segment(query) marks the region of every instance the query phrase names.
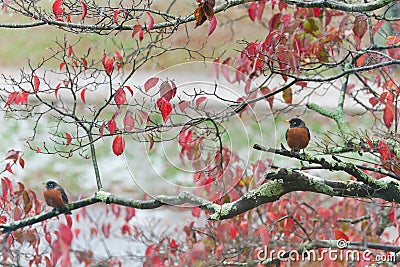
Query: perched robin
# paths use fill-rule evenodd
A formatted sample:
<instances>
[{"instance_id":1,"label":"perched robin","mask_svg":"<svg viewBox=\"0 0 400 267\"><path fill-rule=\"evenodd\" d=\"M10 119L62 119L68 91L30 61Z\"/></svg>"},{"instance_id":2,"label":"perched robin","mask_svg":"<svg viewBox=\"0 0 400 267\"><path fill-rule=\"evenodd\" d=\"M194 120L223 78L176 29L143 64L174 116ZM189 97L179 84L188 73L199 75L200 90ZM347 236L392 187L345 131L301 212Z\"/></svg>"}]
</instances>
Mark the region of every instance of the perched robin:
<instances>
[{"instance_id":1,"label":"perched robin","mask_svg":"<svg viewBox=\"0 0 400 267\"><path fill-rule=\"evenodd\" d=\"M300 151L300 149L304 149L308 144L310 140L310 134L309 130L301 119L297 118L292 118L290 121L284 121L290 124L290 125L286 133L286 140L288 145L291 149L293 151Z\"/></svg>"},{"instance_id":2,"label":"perched robin","mask_svg":"<svg viewBox=\"0 0 400 267\"><path fill-rule=\"evenodd\" d=\"M43 193L47 205L57 209L62 207L66 204L68 204L68 199L66 194L63 188L55 182L53 181L49 181L43 184L46 188ZM69 210L66 214L72 214Z\"/></svg>"}]
</instances>

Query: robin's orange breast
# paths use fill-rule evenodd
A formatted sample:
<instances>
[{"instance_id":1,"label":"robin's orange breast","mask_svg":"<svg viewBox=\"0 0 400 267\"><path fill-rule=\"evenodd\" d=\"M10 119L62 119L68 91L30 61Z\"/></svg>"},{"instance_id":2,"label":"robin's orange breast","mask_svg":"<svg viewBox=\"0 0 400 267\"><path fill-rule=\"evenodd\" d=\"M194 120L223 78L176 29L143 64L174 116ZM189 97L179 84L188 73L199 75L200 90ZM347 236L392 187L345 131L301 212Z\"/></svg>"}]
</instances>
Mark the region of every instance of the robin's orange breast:
<instances>
[{"instance_id":1,"label":"robin's orange breast","mask_svg":"<svg viewBox=\"0 0 400 267\"><path fill-rule=\"evenodd\" d=\"M296 150L304 149L308 144L310 140L310 136L309 132L307 128L298 127L296 128L289 128L287 131L286 136L286 140L288 145L291 149Z\"/></svg>"},{"instance_id":2,"label":"robin's orange breast","mask_svg":"<svg viewBox=\"0 0 400 267\"><path fill-rule=\"evenodd\" d=\"M55 208L59 208L63 206L65 204L63 200L62 195L60 191L56 189L49 189L51 190L46 190L42 193L44 193L44 197L47 204L48 205Z\"/></svg>"}]
</instances>

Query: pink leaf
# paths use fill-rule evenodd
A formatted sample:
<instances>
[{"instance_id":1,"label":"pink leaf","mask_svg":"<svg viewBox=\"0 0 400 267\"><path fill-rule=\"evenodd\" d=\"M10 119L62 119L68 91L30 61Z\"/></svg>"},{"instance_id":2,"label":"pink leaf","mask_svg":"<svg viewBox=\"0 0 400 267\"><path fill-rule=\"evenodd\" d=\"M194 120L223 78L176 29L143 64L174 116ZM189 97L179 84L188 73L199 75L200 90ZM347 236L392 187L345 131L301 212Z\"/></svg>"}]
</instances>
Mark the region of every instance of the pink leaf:
<instances>
[{"instance_id":1,"label":"pink leaf","mask_svg":"<svg viewBox=\"0 0 400 267\"><path fill-rule=\"evenodd\" d=\"M144 37L144 31L141 29L138 34L139 40L142 41Z\"/></svg>"},{"instance_id":2,"label":"pink leaf","mask_svg":"<svg viewBox=\"0 0 400 267\"><path fill-rule=\"evenodd\" d=\"M87 88L84 88L81 92L81 94L80 92L81 100L85 103L86 103L85 96Z\"/></svg>"},{"instance_id":3,"label":"pink leaf","mask_svg":"<svg viewBox=\"0 0 400 267\"><path fill-rule=\"evenodd\" d=\"M103 138L103 134L105 125L105 120L100 127L99 130L100 137Z\"/></svg>"},{"instance_id":4,"label":"pink leaf","mask_svg":"<svg viewBox=\"0 0 400 267\"><path fill-rule=\"evenodd\" d=\"M68 58L69 56L70 58L73 53L73 49L71 45L69 45L68 50Z\"/></svg>"},{"instance_id":5,"label":"pink leaf","mask_svg":"<svg viewBox=\"0 0 400 267\"><path fill-rule=\"evenodd\" d=\"M126 207L126 211L125 209L126 213L125 220L127 223L131 218L135 216L135 212L136 212L135 208L130 207Z\"/></svg>"},{"instance_id":6,"label":"pink leaf","mask_svg":"<svg viewBox=\"0 0 400 267\"><path fill-rule=\"evenodd\" d=\"M147 11L145 12L144 12L149 18L150 21L148 25L147 26L147 31L149 31L153 28L154 24L154 20L150 13Z\"/></svg>"},{"instance_id":7,"label":"pink leaf","mask_svg":"<svg viewBox=\"0 0 400 267\"><path fill-rule=\"evenodd\" d=\"M72 233L71 228L66 225L62 223L60 225L59 232L60 230L62 240L68 245L70 244L73 238L73 234Z\"/></svg>"},{"instance_id":8,"label":"pink leaf","mask_svg":"<svg viewBox=\"0 0 400 267\"><path fill-rule=\"evenodd\" d=\"M62 70L66 63L65 62L61 62L59 66L60 72Z\"/></svg>"},{"instance_id":9,"label":"pink leaf","mask_svg":"<svg viewBox=\"0 0 400 267\"><path fill-rule=\"evenodd\" d=\"M37 92L39 89L40 84L40 80L39 79L36 75L32 74L33 80L33 86L34 92Z\"/></svg>"},{"instance_id":10,"label":"pink leaf","mask_svg":"<svg viewBox=\"0 0 400 267\"><path fill-rule=\"evenodd\" d=\"M133 28L132 35L131 35L133 39L136 34L137 33L142 30L142 26L140 25L134 25Z\"/></svg>"},{"instance_id":11,"label":"pink leaf","mask_svg":"<svg viewBox=\"0 0 400 267\"><path fill-rule=\"evenodd\" d=\"M199 106L202 102L206 100L206 97L204 96L202 97L197 98L196 102L196 106L199 107Z\"/></svg>"},{"instance_id":12,"label":"pink leaf","mask_svg":"<svg viewBox=\"0 0 400 267\"><path fill-rule=\"evenodd\" d=\"M161 98L159 99L158 99L156 104L160 111L162 115L164 122L166 122L170 115L172 111L172 106L165 98Z\"/></svg>"},{"instance_id":13,"label":"pink leaf","mask_svg":"<svg viewBox=\"0 0 400 267\"><path fill-rule=\"evenodd\" d=\"M200 217L201 209L202 208L200 208L196 206L197 207L193 207L192 210L192 216L198 218Z\"/></svg>"},{"instance_id":14,"label":"pink leaf","mask_svg":"<svg viewBox=\"0 0 400 267\"><path fill-rule=\"evenodd\" d=\"M82 11L82 15L81 20L84 20L85 16L86 18L87 12L87 6L85 2L86 1L81 1Z\"/></svg>"},{"instance_id":15,"label":"pink leaf","mask_svg":"<svg viewBox=\"0 0 400 267\"><path fill-rule=\"evenodd\" d=\"M187 107L189 106L190 102L185 100L183 100L179 102L178 107L180 108L181 112L184 112Z\"/></svg>"},{"instance_id":16,"label":"pink leaf","mask_svg":"<svg viewBox=\"0 0 400 267\"><path fill-rule=\"evenodd\" d=\"M159 79L159 78L154 77L149 79L145 82L144 87L146 93L158 83Z\"/></svg>"},{"instance_id":17,"label":"pink leaf","mask_svg":"<svg viewBox=\"0 0 400 267\"><path fill-rule=\"evenodd\" d=\"M208 36L209 36L213 33L216 28L217 24L216 16L214 15L211 20L209 24Z\"/></svg>"},{"instance_id":18,"label":"pink leaf","mask_svg":"<svg viewBox=\"0 0 400 267\"><path fill-rule=\"evenodd\" d=\"M216 75L216 78L219 79L219 71L220 59L218 56L213 62L214 71Z\"/></svg>"},{"instance_id":19,"label":"pink leaf","mask_svg":"<svg viewBox=\"0 0 400 267\"><path fill-rule=\"evenodd\" d=\"M160 98L164 98L169 102L176 94L177 89L175 84L171 81L172 82L166 81L164 81L160 86Z\"/></svg>"},{"instance_id":20,"label":"pink leaf","mask_svg":"<svg viewBox=\"0 0 400 267\"><path fill-rule=\"evenodd\" d=\"M132 131L134 128L134 115L132 111L128 110L127 110L123 121L124 125L124 130L127 131Z\"/></svg>"},{"instance_id":21,"label":"pink leaf","mask_svg":"<svg viewBox=\"0 0 400 267\"><path fill-rule=\"evenodd\" d=\"M117 156L121 155L123 153L125 145L125 142L123 136L119 134L119 135L116 136L113 141L112 146L113 153Z\"/></svg>"}]
</instances>

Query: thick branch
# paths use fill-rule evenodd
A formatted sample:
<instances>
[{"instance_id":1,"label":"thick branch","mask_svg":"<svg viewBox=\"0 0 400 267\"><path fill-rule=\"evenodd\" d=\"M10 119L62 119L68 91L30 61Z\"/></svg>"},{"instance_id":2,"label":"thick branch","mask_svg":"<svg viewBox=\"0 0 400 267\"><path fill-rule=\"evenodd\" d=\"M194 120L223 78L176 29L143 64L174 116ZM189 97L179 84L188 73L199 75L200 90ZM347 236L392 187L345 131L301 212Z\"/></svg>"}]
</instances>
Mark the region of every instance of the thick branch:
<instances>
[{"instance_id":1,"label":"thick branch","mask_svg":"<svg viewBox=\"0 0 400 267\"><path fill-rule=\"evenodd\" d=\"M284 0L287 4L291 5L295 5L299 7L306 8L328 8L336 10L339 10L347 12L364 12L373 11L384 7L394 0L380 0L372 2L366 3L357 4L353 3L348 3L340 2L332 0L315 0L311 1L295 0Z\"/></svg>"}]
</instances>

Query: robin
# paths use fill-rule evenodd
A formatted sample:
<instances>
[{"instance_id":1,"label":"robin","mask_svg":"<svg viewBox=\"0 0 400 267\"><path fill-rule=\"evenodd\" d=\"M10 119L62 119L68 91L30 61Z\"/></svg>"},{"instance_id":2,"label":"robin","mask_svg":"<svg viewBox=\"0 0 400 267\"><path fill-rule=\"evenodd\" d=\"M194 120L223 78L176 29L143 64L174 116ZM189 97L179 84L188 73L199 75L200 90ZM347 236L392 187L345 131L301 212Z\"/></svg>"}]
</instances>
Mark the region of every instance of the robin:
<instances>
[{"instance_id":1,"label":"robin","mask_svg":"<svg viewBox=\"0 0 400 267\"><path fill-rule=\"evenodd\" d=\"M290 150L297 152L301 150L299 149L304 149L308 144L310 140L310 134L309 130L301 119L297 118L293 118L290 120L285 122L290 124L290 125L286 133L286 139L288 146L292 149Z\"/></svg>"},{"instance_id":2,"label":"robin","mask_svg":"<svg viewBox=\"0 0 400 267\"><path fill-rule=\"evenodd\" d=\"M66 194L63 188L55 182L53 181L49 181L43 184L46 188L43 193L47 205L57 209L62 207L66 204L68 204L68 199ZM66 214L72 214L69 210Z\"/></svg>"}]
</instances>

